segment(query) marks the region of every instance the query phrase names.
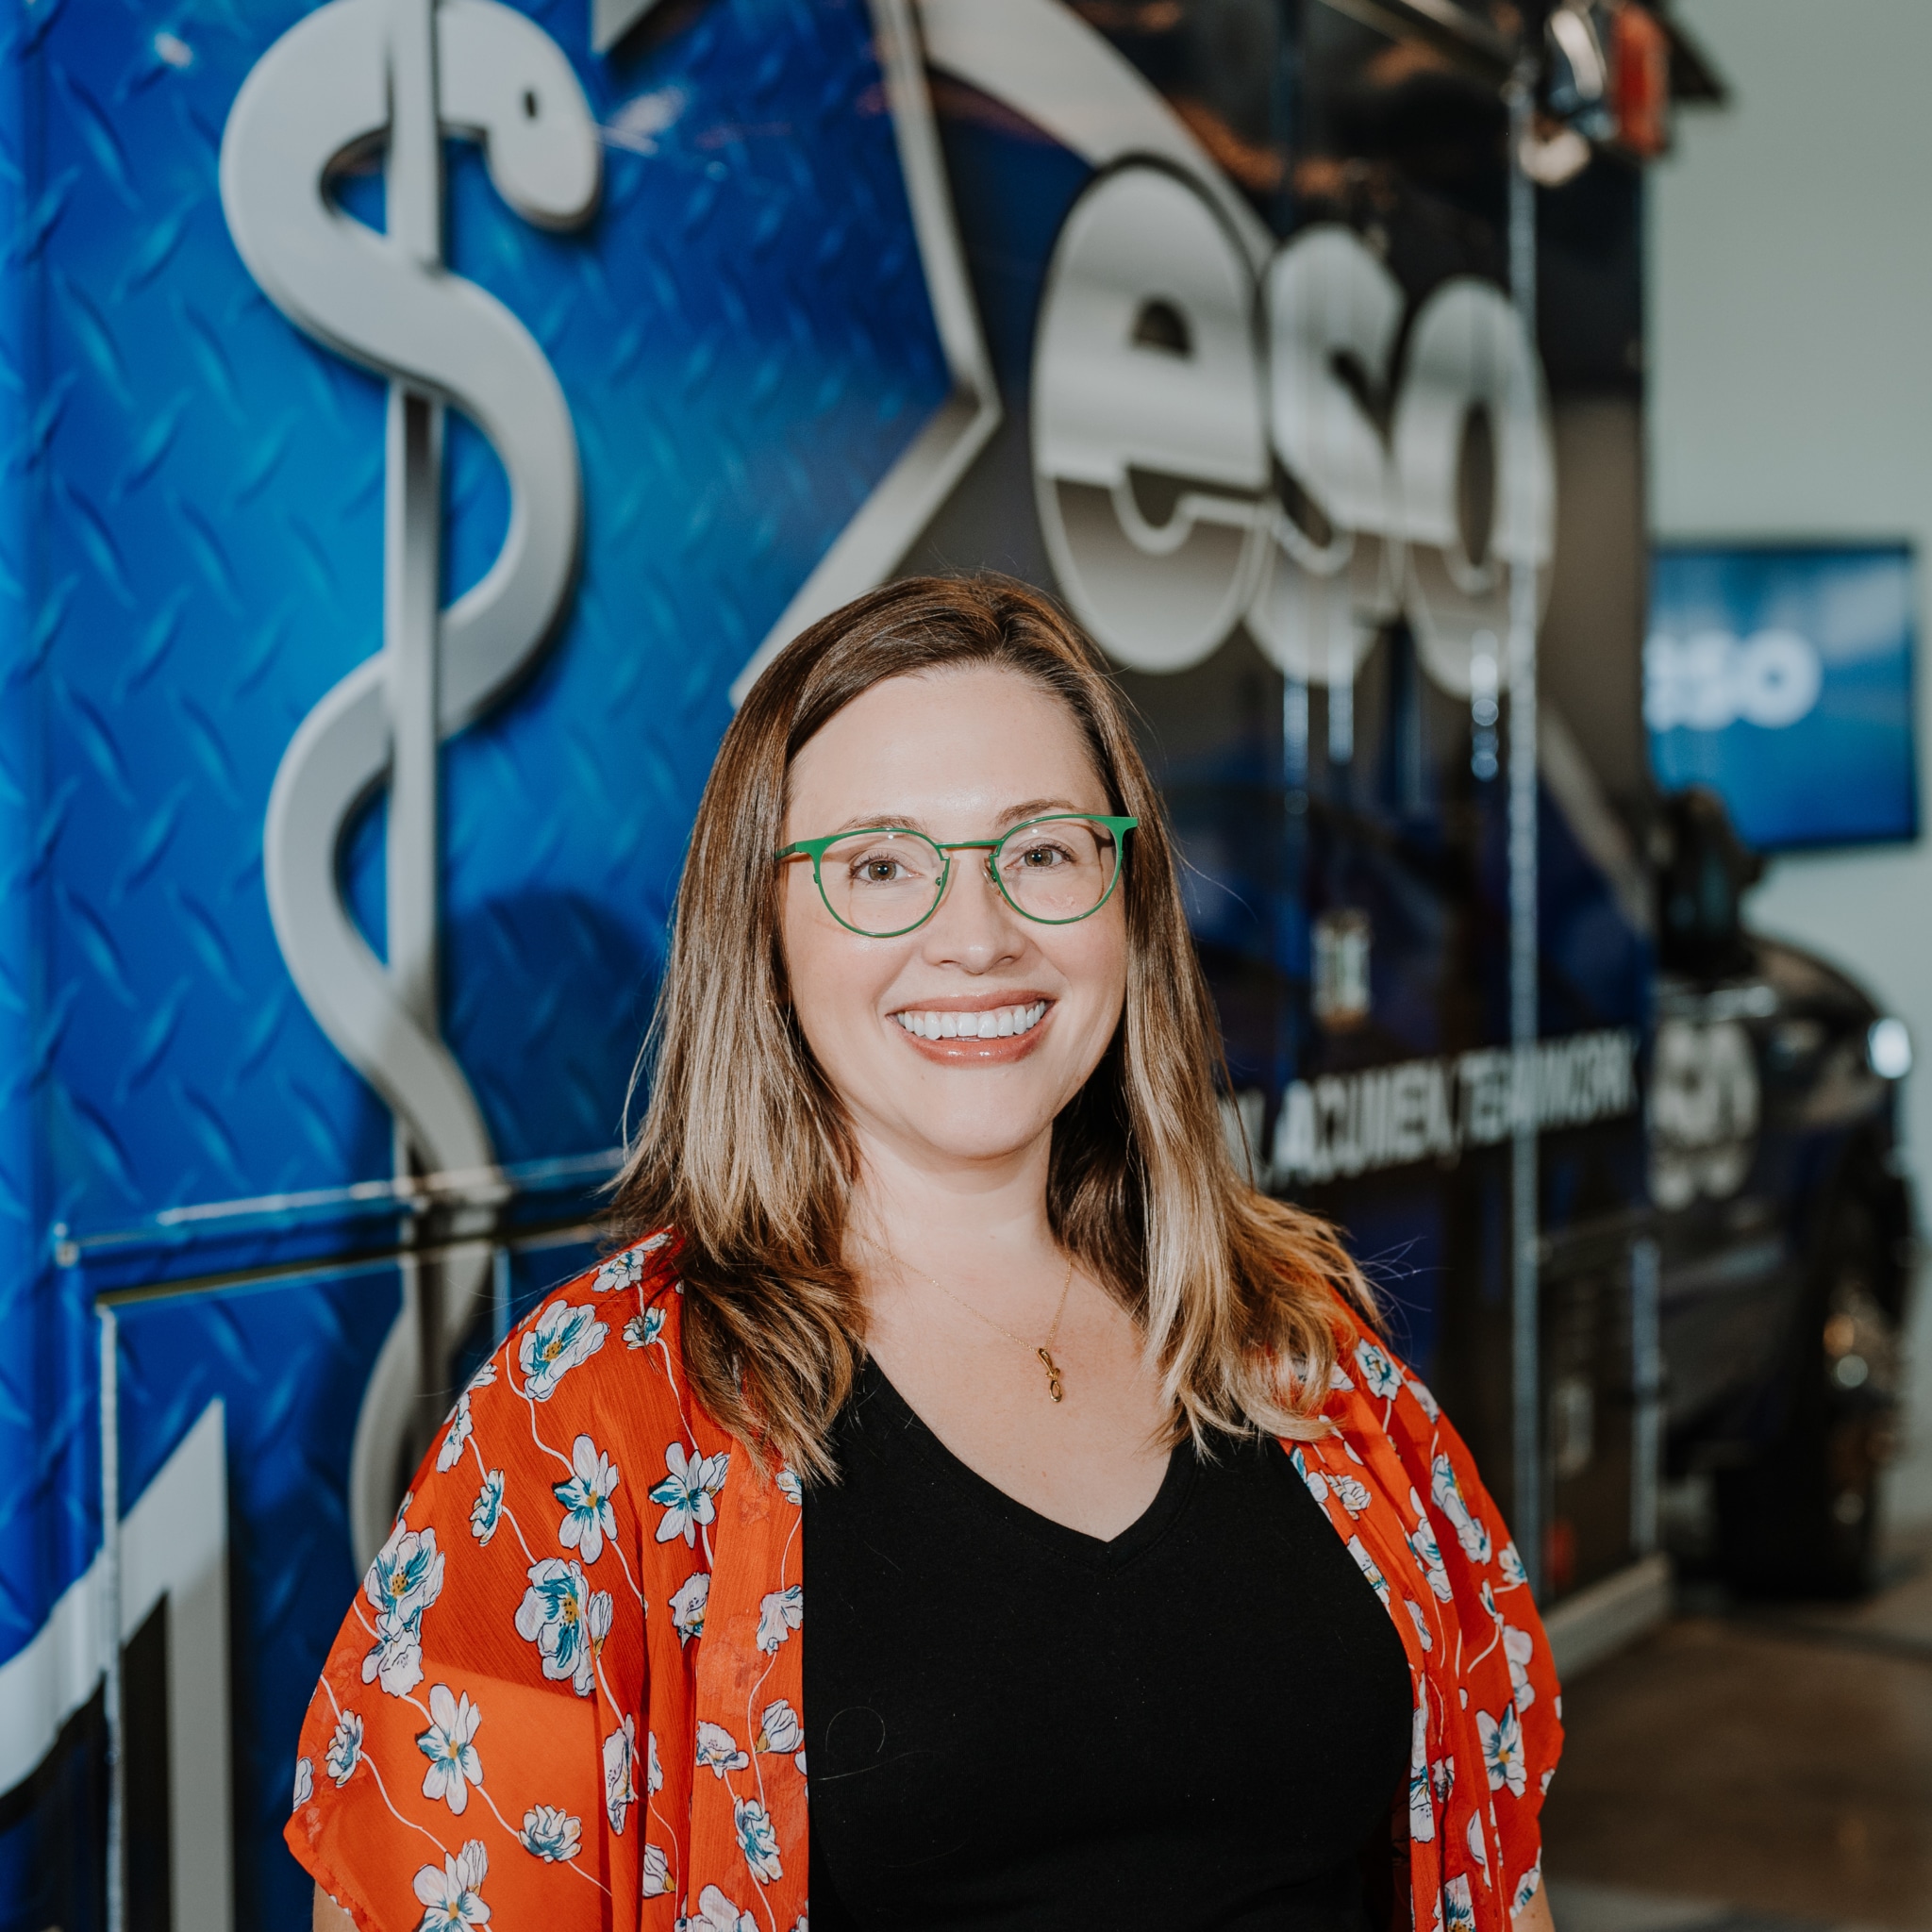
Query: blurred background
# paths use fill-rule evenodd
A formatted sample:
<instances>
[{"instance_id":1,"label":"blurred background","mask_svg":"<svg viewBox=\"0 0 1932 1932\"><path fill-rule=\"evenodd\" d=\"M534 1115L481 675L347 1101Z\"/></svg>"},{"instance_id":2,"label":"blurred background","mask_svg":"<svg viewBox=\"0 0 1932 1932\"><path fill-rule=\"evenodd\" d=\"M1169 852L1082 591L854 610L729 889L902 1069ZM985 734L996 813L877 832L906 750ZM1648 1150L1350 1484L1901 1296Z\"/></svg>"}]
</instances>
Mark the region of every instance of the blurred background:
<instances>
[{"instance_id":1,"label":"blurred background","mask_svg":"<svg viewBox=\"0 0 1932 1932\"><path fill-rule=\"evenodd\" d=\"M1932 533L1923 92L1932 13L1900 0L31 0L0 22L0 1929L208 1929L307 1922L308 1886L282 1846L300 1715L342 1610L469 1367L596 1246L692 810L735 702L801 626L896 573L999 568L1060 597L1117 669L1186 858L1191 921L1224 1024L1226 1131L1263 1186L1337 1218L1509 1517L1559 1656L1570 1744L1544 1817L1561 1932L1932 1925L1932 1317L1917 1277L1932 1167L1932 867L1923 839L1922 548Z\"/></svg>"}]
</instances>

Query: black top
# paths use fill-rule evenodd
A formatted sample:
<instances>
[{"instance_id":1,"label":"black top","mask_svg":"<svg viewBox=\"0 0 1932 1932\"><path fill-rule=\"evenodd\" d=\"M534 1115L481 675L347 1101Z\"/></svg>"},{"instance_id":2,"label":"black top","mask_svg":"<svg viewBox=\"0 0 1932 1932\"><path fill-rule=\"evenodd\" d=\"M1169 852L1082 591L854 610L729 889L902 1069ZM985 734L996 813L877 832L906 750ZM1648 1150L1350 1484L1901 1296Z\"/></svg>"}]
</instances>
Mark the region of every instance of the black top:
<instances>
[{"instance_id":1,"label":"black top","mask_svg":"<svg viewBox=\"0 0 1932 1932\"><path fill-rule=\"evenodd\" d=\"M1385 1829L1408 1763L1411 1704L1405 1651L1380 1602L1276 1442L1222 1442L1209 1461L1181 1445L1149 1510L1108 1541L1056 1524L1009 1498L948 1452L870 1364L836 1429L841 1481L806 1493L804 1704L810 1813L812 1932L915 1932L940 1926L1169 1932L1362 1932L1362 1853Z\"/></svg>"}]
</instances>

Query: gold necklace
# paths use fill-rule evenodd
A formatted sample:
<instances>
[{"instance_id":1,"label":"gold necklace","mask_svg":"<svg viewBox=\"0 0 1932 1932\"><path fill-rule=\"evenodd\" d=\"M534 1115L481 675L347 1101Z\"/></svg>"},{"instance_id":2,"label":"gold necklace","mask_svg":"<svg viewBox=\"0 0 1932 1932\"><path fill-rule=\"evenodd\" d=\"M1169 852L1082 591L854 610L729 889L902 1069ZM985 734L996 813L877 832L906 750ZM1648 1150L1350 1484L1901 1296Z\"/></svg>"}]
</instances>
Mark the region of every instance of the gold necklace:
<instances>
[{"instance_id":1,"label":"gold necklace","mask_svg":"<svg viewBox=\"0 0 1932 1932\"><path fill-rule=\"evenodd\" d=\"M1044 1343L1037 1346L1008 1329L980 1309L954 1293L933 1276L922 1277L947 1298L1021 1347L1032 1346L1046 1373L1050 1398L1056 1404L1062 1402L1064 1394L1062 1374L1052 1354L1065 1308L1074 1270L1074 1260L1071 1257L1053 1322ZM913 1274L889 1247L885 1251L903 1274Z\"/></svg>"}]
</instances>

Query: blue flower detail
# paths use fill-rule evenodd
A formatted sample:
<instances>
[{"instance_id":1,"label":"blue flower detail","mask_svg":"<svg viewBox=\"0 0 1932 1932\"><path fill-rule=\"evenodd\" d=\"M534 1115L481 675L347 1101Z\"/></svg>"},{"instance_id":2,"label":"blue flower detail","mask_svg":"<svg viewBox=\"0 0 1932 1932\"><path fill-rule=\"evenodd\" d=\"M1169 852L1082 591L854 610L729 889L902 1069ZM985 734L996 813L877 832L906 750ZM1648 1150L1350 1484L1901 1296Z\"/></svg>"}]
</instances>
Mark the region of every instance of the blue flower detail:
<instances>
[{"instance_id":1,"label":"blue flower detail","mask_svg":"<svg viewBox=\"0 0 1932 1932\"><path fill-rule=\"evenodd\" d=\"M734 1798L733 1807L734 1826L741 1850L754 1877L763 1885L783 1877L775 1830L763 1805L755 1800Z\"/></svg>"},{"instance_id":2,"label":"blue flower detail","mask_svg":"<svg viewBox=\"0 0 1932 1932\"><path fill-rule=\"evenodd\" d=\"M616 1525L610 1499L621 1479L616 1466L598 1453L590 1436L581 1434L575 1439L572 1455L573 1478L553 1488L553 1493L567 1510L558 1531L558 1541L564 1548L579 1548L586 1563L594 1562L601 1554L605 1537L615 1537Z\"/></svg>"},{"instance_id":3,"label":"blue flower detail","mask_svg":"<svg viewBox=\"0 0 1932 1932\"><path fill-rule=\"evenodd\" d=\"M325 1756L325 1769L339 1789L346 1784L360 1761L364 1729L363 1719L353 1710L341 1714Z\"/></svg>"},{"instance_id":4,"label":"blue flower detail","mask_svg":"<svg viewBox=\"0 0 1932 1932\"><path fill-rule=\"evenodd\" d=\"M1474 1932L1475 1923L1470 1883L1467 1875L1459 1874L1447 1880L1443 1887L1442 1901L1446 1910L1446 1932Z\"/></svg>"},{"instance_id":5,"label":"blue flower detail","mask_svg":"<svg viewBox=\"0 0 1932 1932\"><path fill-rule=\"evenodd\" d=\"M1401 1392L1404 1378L1388 1355L1372 1341L1364 1338L1357 1342L1354 1351L1355 1358L1370 1390L1376 1395L1388 1399Z\"/></svg>"},{"instance_id":6,"label":"blue flower detail","mask_svg":"<svg viewBox=\"0 0 1932 1932\"><path fill-rule=\"evenodd\" d=\"M697 1527L716 1520L715 1498L728 1473L729 1451L722 1451L710 1457L700 1457L694 1450L689 1457L680 1443L668 1443L665 1453L667 1474L649 1492L650 1500L665 1508L654 1538L662 1544L681 1535L690 1548L695 1544Z\"/></svg>"},{"instance_id":7,"label":"blue flower detail","mask_svg":"<svg viewBox=\"0 0 1932 1932\"><path fill-rule=\"evenodd\" d=\"M1506 1706L1500 1721L1480 1708L1476 1714L1476 1725L1491 1790L1507 1789L1515 1798L1524 1796L1526 1786L1526 1768L1521 1724L1513 1703Z\"/></svg>"},{"instance_id":8,"label":"blue flower detail","mask_svg":"<svg viewBox=\"0 0 1932 1932\"><path fill-rule=\"evenodd\" d=\"M675 1626L682 1646L703 1633L710 1579L709 1572L700 1571L691 1575L668 1600Z\"/></svg>"},{"instance_id":9,"label":"blue flower detail","mask_svg":"<svg viewBox=\"0 0 1932 1932\"><path fill-rule=\"evenodd\" d=\"M502 1470L491 1470L487 1473L485 1480L471 1511L472 1534L481 1545L487 1546L496 1531L503 1506L505 1477Z\"/></svg>"},{"instance_id":10,"label":"blue flower detail","mask_svg":"<svg viewBox=\"0 0 1932 1932\"><path fill-rule=\"evenodd\" d=\"M525 1377L525 1391L533 1400L547 1401L565 1374L598 1352L608 1331L590 1305L573 1305L559 1298L545 1307L535 1324L522 1332L519 1343L519 1365Z\"/></svg>"},{"instance_id":11,"label":"blue flower detail","mask_svg":"<svg viewBox=\"0 0 1932 1932\"><path fill-rule=\"evenodd\" d=\"M361 1674L365 1682L380 1679L382 1690L391 1695L406 1695L423 1678L420 1631L423 1615L441 1593L444 1562L432 1527L419 1533L408 1529L406 1518L401 1517L372 1564L364 1581L365 1595L375 1612L375 1643L364 1657Z\"/></svg>"},{"instance_id":12,"label":"blue flower detail","mask_svg":"<svg viewBox=\"0 0 1932 1932\"><path fill-rule=\"evenodd\" d=\"M657 1338L663 1328L666 1317L662 1308L655 1306L628 1318L624 1328L624 1337L627 1347L634 1350L647 1348Z\"/></svg>"},{"instance_id":13,"label":"blue flower detail","mask_svg":"<svg viewBox=\"0 0 1932 1932\"><path fill-rule=\"evenodd\" d=\"M568 1815L559 1807L539 1805L525 1811L520 1839L525 1850L546 1862L567 1861L577 1857L581 1840L581 1823L577 1818Z\"/></svg>"},{"instance_id":14,"label":"blue flower detail","mask_svg":"<svg viewBox=\"0 0 1932 1932\"><path fill-rule=\"evenodd\" d=\"M1488 1529L1469 1510L1448 1455L1440 1453L1434 1457L1431 1466L1431 1495L1437 1506L1449 1520L1466 1555L1473 1562L1485 1563L1491 1559L1492 1547Z\"/></svg>"},{"instance_id":15,"label":"blue flower detail","mask_svg":"<svg viewBox=\"0 0 1932 1932\"><path fill-rule=\"evenodd\" d=\"M791 1631L800 1628L802 1622L802 1586L795 1585L762 1596L757 1636L758 1648L768 1654L775 1654Z\"/></svg>"},{"instance_id":16,"label":"blue flower detail","mask_svg":"<svg viewBox=\"0 0 1932 1932\"><path fill-rule=\"evenodd\" d=\"M579 1696L589 1696L595 1681L595 1657L611 1624L611 1599L608 1591L590 1591L579 1564L548 1557L531 1566L526 1573L529 1584L514 1619L519 1635L539 1646L544 1677L556 1680L569 1679Z\"/></svg>"},{"instance_id":17,"label":"blue flower detail","mask_svg":"<svg viewBox=\"0 0 1932 1932\"><path fill-rule=\"evenodd\" d=\"M412 1888L419 1902L425 1907L419 1932L439 1932L439 1928L449 1928L449 1932L467 1932L489 1922L490 1910L479 1895L488 1867L487 1850L479 1840L470 1840L455 1857L446 1856L441 1870L427 1864L417 1872Z\"/></svg>"},{"instance_id":18,"label":"blue flower detail","mask_svg":"<svg viewBox=\"0 0 1932 1932\"><path fill-rule=\"evenodd\" d=\"M444 1684L436 1684L429 1692L431 1724L416 1738L418 1748L430 1762L423 1782L423 1795L432 1802L446 1801L453 1815L461 1815L468 1804L468 1784L483 1784L483 1769L473 1740L482 1716L465 1692L458 1700Z\"/></svg>"}]
</instances>

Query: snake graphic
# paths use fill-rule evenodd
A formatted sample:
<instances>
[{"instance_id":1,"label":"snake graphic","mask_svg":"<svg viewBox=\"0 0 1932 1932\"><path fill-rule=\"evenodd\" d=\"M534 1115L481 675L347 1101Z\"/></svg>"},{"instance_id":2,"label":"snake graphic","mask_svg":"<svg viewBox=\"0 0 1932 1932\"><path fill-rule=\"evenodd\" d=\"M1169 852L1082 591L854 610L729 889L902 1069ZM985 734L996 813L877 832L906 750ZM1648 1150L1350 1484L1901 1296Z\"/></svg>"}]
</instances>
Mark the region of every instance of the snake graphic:
<instances>
[{"instance_id":1,"label":"snake graphic","mask_svg":"<svg viewBox=\"0 0 1932 1932\"><path fill-rule=\"evenodd\" d=\"M265 884L276 940L299 992L333 1044L382 1096L397 1122L397 1164L449 1177L472 1202L502 1190L490 1136L466 1077L440 1036L437 1008L437 745L488 710L546 643L563 611L577 557L582 497L576 441L563 392L541 347L502 302L442 266L441 143L450 135L481 142L491 182L518 215L545 228L574 228L591 216L601 181L597 125L566 57L534 22L494 0L330 0L285 33L252 69L223 135L219 180L226 223L247 270L284 316L325 347L390 379L384 646L329 690L297 728L276 772L264 827ZM440 608L442 409L457 407L490 439L508 475L510 512L504 546L485 576L451 607ZM411 1291L384 1343L362 1405L352 1457L350 1516L360 1561L388 1531L396 1466L427 1363ZM366 797L389 784L388 963L359 935L341 895L338 861L344 830ZM385 149L386 232L353 219L330 199L330 177L375 147ZM489 1268L481 1250L448 1269L432 1352L446 1351L467 1326Z\"/></svg>"}]
</instances>

